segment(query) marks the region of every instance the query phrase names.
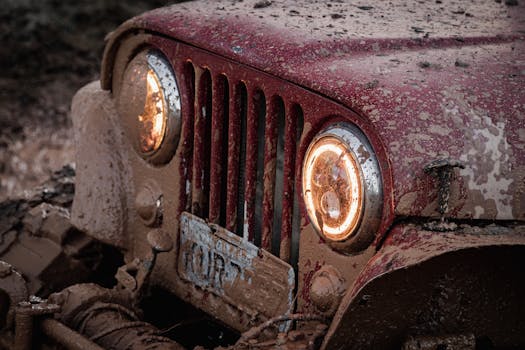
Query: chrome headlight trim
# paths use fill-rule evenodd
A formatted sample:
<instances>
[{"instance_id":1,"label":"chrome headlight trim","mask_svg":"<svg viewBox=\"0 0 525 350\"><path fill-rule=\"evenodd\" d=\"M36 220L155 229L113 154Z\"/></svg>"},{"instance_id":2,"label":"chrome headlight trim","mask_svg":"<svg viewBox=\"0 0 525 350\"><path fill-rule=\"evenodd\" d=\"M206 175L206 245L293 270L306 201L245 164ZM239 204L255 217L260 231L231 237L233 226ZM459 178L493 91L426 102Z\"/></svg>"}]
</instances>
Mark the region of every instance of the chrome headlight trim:
<instances>
[{"instance_id":1,"label":"chrome headlight trim","mask_svg":"<svg viewBox=\"0 0 525 350\"><path fill-rule=\"evenodd\" d=\"M373 240L381 222L383 193L382 178L379 164L374 151L370 143L361 130L354 125L349 123L337 123L326 128L316 135L310 144L306 153L303 165L303 186L302 184L303 195L310 220L319 235L325 239L335 249L344 253L354 253L367 248ZM340 142L351 152L352 156L359 168L361 185L361 209L359 213L359 217L354 230L341 239L331 239L329 236L325 235L316 223L317 219L312 217L312 210L308 210L308 205L305 194L305 176L308 156L317 143L326 138L332 138L336 139Z\"/></svg>"},{"instance_id":2,"label":"chrome headlight trim","mask_svg":"<svg viewBox=\"0 0 525 350\"><path fill-rule=\"evenodd\" d=\"M167 58L157 49L145 49L137 54L128 64L124 72L117 100L117 107L120 117L131 143L138 154L144 159L155 165L160 165L170 160L173 156L179 141L182 121L181 106L181 97L175 74ZM145 126L140 122L141 110L146 113L148 95L146 87L137 85L144 83L143 79L149 79L153 73L155 84L159 85L161 94L162 104L163 121L161 128L162 129L161 140L152 150L145 150L142 139Z\"/></svg>"}]
</instances>

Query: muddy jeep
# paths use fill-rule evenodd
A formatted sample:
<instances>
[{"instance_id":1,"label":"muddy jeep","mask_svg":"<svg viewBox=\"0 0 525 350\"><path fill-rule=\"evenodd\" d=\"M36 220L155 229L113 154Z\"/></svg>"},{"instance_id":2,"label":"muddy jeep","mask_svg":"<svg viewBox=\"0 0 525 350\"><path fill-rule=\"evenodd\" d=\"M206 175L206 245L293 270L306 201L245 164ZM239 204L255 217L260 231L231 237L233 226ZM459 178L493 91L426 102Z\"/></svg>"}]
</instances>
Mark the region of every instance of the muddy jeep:
<instances>
[{"instance_id":1,"label":"muddy jeep","mask_svg":"<svg viewBox=\"0 0 525 350\"><path fill-rule=\"evenodd\" d=\"M219 344L233 348L330 349L380 349L509 348L525 346L525 284L522 271L525 253L525 9L524 2L458 3L446 0L408 5L403 2L261 1L195 1L155 10L127 21L108 37L100 80L81 89L75 96L72 109L76 146L76 185L71 215L72 223L87 236L124 254L124 264L117 269L115 287L79 283L50 295L46 305L55 305L53 323L43 326L45 336L73 349L55 330L62 327L93 348L182 348L184 341L158 333L159 323L181 312L169 299L190 305L235 335L235 341ZM138 311L149 298L164 306L145 322Z\"/></svg>"}]
</instances>

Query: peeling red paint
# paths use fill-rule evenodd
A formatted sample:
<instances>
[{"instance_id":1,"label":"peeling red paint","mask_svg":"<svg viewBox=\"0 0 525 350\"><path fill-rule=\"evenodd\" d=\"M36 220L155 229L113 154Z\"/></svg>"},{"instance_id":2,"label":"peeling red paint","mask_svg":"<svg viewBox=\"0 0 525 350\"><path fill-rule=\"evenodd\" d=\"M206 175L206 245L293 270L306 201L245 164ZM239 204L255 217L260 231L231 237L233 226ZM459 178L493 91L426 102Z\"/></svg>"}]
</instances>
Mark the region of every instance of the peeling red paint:
<instances>
[{"instance_id":1,"label":"peeling red paint","mask_svg":"<svg viewBox=\"0 0 525 350\"><path fill-rule=\"evenodd\" d=\"M321 269L321 267L326 263L322 262L316 261L314 266L306 271L303 276L304 286L301 293L301 296L305 303L305 307L309 307L311 303L310 296L310 290L312 282L312 278L317 271ZM309 268L309 266L311 265L307 264Z\"/></svg>"}]
</instances>

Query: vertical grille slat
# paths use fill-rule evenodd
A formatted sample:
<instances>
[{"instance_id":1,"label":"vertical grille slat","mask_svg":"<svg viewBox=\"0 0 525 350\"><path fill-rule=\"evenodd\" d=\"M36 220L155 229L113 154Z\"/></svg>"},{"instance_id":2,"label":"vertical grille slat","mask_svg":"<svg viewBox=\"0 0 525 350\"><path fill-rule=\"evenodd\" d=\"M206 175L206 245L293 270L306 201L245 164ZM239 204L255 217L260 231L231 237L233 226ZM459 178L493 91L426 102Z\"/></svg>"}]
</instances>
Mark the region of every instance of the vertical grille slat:
<instances>
[{"instance_id":1,"label":"vertical grille slat","mask_svg":"<svg viewBox=\"0 0 525 350\"><path fill-rule=\"evenodd\" d=\"M210 152L211 112L211 79L209 71L200 69L195 69L196 89L195 95L194 136L193 168L192 181L192 213L203 218L208 215L210 167Z\"/></svg>"},{"instance_id":2,"label":"vertical grille slat","mask_svg":"<svg viewBox=\"0 0 525 350\"><path fill-rule=\"evenodd\" d=\"M246 220L246 189L248 185L246 164L248 158L247 153L247 144L248 132L247 121L249 112L248 101L248 93L245 85L241 84L240 96L241 100L240 127L240 135L237 136L240 143L239 161L237 165L239 169L238 185L237 214L237 228L236 233L241 236L247 238L245 234Z\"/></svg>"},{"instance_id":3,"label":"vertical grille slat","mask_svg":"<svg viewBox=\"0 0 525 350\"><path fill-rule=\"evenodd\" d=\"M181 132L181 141L182 139L180 174L182 179L186 181L181 181L180 188L180 192L182 193L180 205L180 211L191 211L191 191L193 147L194 123L194 108L185 108L183 111L183 120ZM182 100L183 105L188 106L194 106L195 88L195 74L193 66L190 62L184 62L182 68L183 74L179 74L182 78L181 84L186 88L183 89Z\"/></svg>"},{"instance_id":4,"label":"vertical grille slat","mask_svg":"<svg viewBox=\"0 0 525 350\"><path fill-rule=\"evenodd\" d=\"M293 201L293 210L291 240L290 254L290 259L289 263L296 268L296 273L299 257L299 249L300 229L301 221L299 201L299 193L297 187L294 192ZM303 130L304 122L304 117L303 112L299 105L294 106L295 112L294 111L296 122L296 151L300 144ZM300 175L296 173L296 177ZM297 157L296 160L297 163Z\"/></svg>"},{"instance_id":5,"label":"vertical grille slat","mask_svg":"<svg viewBox=\"0 0 525 350\"><path fill-rule=\"evenodd\" d=\"M261 239L261 248L271 251L272 236L274 217L274 207L276 172L276 160L277 138L277 124L280 98L274 97L267 101L267 109L265 130L266 140L264 151L264 186L263 209L263 221Z\"/></svg>"},{"instance_id":6,"label":"vertical grille slat","mask_svg":"<svg viewBox=\"0 0 525 350\"><path fill-rule=\"evenodd\" d=\"M230 102L230 87L228 79L225 75L220 75L223 82L224 91L222 104L224 109L223 127L222 150L222 156L220 160L221 164L221 174L222 178L221 183L221 198L220 218L219 223L222 227L226 227L227 207L228 179L228 166L229 144L230 142L229 135Z\"/></svg>"},{"instance_id":7,"label":"vertical grille slat","mask_svg":"<svg viewBox=\"0 0 525 350\"><path fill-rule=\"evenodd\" d=\"M227 133L227 111L224 102L224 98L227 93L227 83L224 76L217 76L212 81L212 94L213 98L212 102L211 129L211 149L210 172L210 181L209 204L208 221L214 223L219 224L221 213L221 206L225 206L225 201L220 197L224 195L223 184L226 180L226 176L222 176L227 169L227 162L224 162L224 149L228 142Z\"/></svg>"},{"instance_id":8,"label":"vertical grille slat","mask_svg":"<svg viewBox=\"0 0 525 350\"><path fill-rule=\"evenodd\" d=\"M284 180L283 185L282 221L280 251L279 255L282 260L289 262L291 253L292 221L293 217L295 168L295 159L297 147L298 129L298 122L302 113L298 105L293 105L287 109L285 121L285 135L284 158L284 171L283 176Z\"/></svg>"},{"instance_id":9,"label":"vertical grille slat","mask_svg":"<svg viewBox=\"0 0 525 350\"><path fill-rule=\"evenodd\" d=\"M272 222L272 239L271 250L274 255L279 255L282 220L283 197L284 185L284 160L285 138L285 109L283 100L278 98L276 106L277 119L276 124L276 152L275 177L274 200L274 214Z\"/></svg>"},{"instance_id":10,"label":"vertical grille slat","mask_svg":"<svg viewBox=\"0 0 525 350\"><path fill-rule=\"evenodd\" d=\"M246 141L245 145L246 149L246 155L244 165L245 172L244 207L243 219L244 217L243 237L252 242L254 241L255 207L257 172L257 148L258 144L257 139L258 113L258 104L260 101L260 94L250 91L248 98L246 125Z\"/></svg>"},{"instance_id":11,"label":"vertical grille slat","mask_svg":"<svg viewBox=\"0 0 525 350\"><path fill-rule=\"evenodd\" d=\"M241 94L239 85L235 85L231 84L229 87L229 94L231 97L229 103L228 141L228 157L226 161L227 165L227 174L226 213L226 219L225 228L231 232L235 232L237 223L237 200L239 172L239 166L240 144L238 141L238 136L240 132L241 106Z\"/></svg>"},{"instance_id":12,"label":"vertical grille slat","mask_svg":"<svg viewBox=\"0 0 525 350\"><path fill-rule=\"evenodd\" d=\"M257 116L257 122L256 145L257 149L256 166L256 186L254 210L255 210L253 227L251 228L254 233L254 242L257 246L261 246L261 237L264 218L264 210L263 203L265 187L265 144L267 143L266 130L267 117L266 98L262 91L257 91L254 100Z\"/></svg>"},{"instance_id":13,"label":"vertical grille slat","mask_svg":"<svg viewBox=\"0 0 525 350\"><path fill-rule=\"evenodd\" d=\"M242 217L244 198L244 174L241 165L245 157L244 143L246 131L245 125L246 107L246 88L242 83L234 84L230 84L230 96L229 109L230 113L229 117L228 136L229 141L228 146L228 157L227 161L228 165L227 193L226 228L232 232L242 233Z\"/></svg>"},{"instance_id":14,"label":"vertical grille slat","mask_svg":"<svg viewBox=\"0 0 525 350\"><path fill-rule=\"evenodd\" d=\"M183 187L185 195L180 207L212 223L220 225L287 262L296 259L297 252L292 252L291 245L297 242L300 223L298 197L294 192L297 143L302 135L302 109L281 96L244 80L237 75L200 65L188 63L184 67L184 85L187 90L186 104L194 107L185 116L183 130L184 152L181 173L187 178Z\"/></svg>"}]
</instances>

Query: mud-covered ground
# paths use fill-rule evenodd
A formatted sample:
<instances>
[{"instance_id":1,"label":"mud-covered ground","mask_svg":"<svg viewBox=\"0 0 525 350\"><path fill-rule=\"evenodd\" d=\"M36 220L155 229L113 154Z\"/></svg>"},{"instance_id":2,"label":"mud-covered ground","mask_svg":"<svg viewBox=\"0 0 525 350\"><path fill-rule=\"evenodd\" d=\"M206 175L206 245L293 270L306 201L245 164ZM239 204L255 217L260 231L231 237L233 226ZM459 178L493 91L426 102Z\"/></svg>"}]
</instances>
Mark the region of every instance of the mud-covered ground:
<instances>
[{"instance_id":1,"label":"mud-covered ground","mask_svg":"<svg viewBox=\"0 0 525 350\"><path fill-rule=\"evenodd\" d=\"M69 112L71 97L80 87L98 77L105 35L126 19L149 9L176 2L165 0L84 0L70 1L48 0L2 0L0 8L0 121L0 201L22 195L23 191L31 188L49 177L53 170L60 169L63 164L74 162L74 149Z\"/></svg>"}]
</instances>

